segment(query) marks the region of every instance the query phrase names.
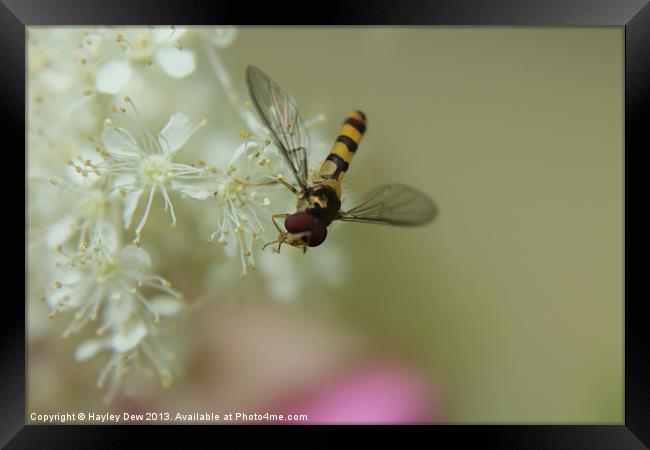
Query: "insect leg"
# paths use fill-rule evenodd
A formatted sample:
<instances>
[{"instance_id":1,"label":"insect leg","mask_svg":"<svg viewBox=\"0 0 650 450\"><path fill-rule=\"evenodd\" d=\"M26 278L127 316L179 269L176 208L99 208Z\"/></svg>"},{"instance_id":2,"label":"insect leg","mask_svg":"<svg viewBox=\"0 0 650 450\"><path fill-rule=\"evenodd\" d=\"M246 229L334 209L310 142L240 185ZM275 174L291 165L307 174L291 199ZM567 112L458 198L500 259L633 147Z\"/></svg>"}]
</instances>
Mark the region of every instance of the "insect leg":
<instances>
[{"instance_id":1,"label":"insect leg","mask_svg":"<svg viewBox=\"0 0 650 450\"><path fill-rule=\"evenodd\" d=\"M299 191L282 177L282 175L278 175L276 179L274 179L259 183L250 183L239 179L235 179L235 181L242 184L242 185L254 187L260 187L267 186L279 183L283 184L286 188L290 190L294 195L298 195ZM217 194L215 191L214 195L216 196Z\"/></svg>"},{"instance_id":2,"label":"insect leg","mask_svg":"<svg viewBox=\"0 0 650 450\"><path fill-rule=\"evenodd\" d=\"M277 230L282 234L286 233L279 227L275 220L279 218L286 218L290 215L288 214L273 214L272 217L272 221Z\"/></svg>"},{"instance_id":3,"label":"insect leg","mask_svg":"<svg viewBox=\"0 0 650 450\"><path fill-rule=\"evenodd\" d=\"M263 250L270 245L277 243L279 243L280 244L284 242L284 239L281 235L280 238L277 240L266 243L262 248L262 250ZM280 253L279 252L279 251L280 250L276 251L276 252ZM278 246L278 250L279 248Z\"/></svg>"},{"instance_id":4,"label":"insect leg","mask_svg":"<svg viewBox=\"0 0 650 450\"><path fill-rule=\"evenodd\" d=\"M298 190L288 182L280 175L278 175L277 180L279 182L289 189L294 195L298 195Z\"/></svg>"}]
</instances>

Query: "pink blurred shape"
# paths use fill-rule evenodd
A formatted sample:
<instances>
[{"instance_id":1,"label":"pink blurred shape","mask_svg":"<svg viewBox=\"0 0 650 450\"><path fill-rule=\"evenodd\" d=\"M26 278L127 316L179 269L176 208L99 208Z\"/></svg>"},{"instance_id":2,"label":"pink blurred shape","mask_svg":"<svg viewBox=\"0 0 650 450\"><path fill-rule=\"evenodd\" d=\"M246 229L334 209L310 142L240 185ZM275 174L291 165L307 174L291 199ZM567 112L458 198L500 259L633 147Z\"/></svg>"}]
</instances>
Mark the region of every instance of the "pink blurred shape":
<instances>
[{"instance_id":1,"label":"pink blurred shape","mask_svg":"<svg viewBox=\"0 0 650 450\"><path fill-rule=\"evenodd\" d=\"M375 362L357 368L323 385L310 395L303 397L301 401L294 404L288 413L297 414L309 414L307 423L354 424L389 424L430 423L438 419L438 409L433 387L419 373L399 363L389 362Z\"/></svg>"}]
</instances>

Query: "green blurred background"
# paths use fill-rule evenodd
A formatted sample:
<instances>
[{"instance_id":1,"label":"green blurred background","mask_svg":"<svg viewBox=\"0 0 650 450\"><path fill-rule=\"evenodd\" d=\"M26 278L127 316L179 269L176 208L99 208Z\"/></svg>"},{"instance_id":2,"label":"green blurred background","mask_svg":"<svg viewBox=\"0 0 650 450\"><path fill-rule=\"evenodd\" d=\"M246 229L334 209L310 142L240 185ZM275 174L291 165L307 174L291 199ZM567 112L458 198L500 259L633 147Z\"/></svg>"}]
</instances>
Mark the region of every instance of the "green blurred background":
<instances>
[{"instance_id":1,"label":"green blurred background","mask_svg":"<svg viewBox=\"0 0 650 450\"><path fill-rule=\"evenodd\" d=\"M381 340L420 361L444 386L448 421L479 422L623 423L623 141L624 34L621 28L398 28L244 28L224 59L234 73L243 73L246 64L259 65L296 98L305 117L328 111L325 135L335 136L341 119L352 109L361 108L368 116L368 130L345 183L350 198L386 180L410 183L431 195L441 208L436 224L416 230L352 224L333 225L329 240L344 239L350 268L349 283L330 298L350 320L365 322Z\"/></svg>"}]
</instances>

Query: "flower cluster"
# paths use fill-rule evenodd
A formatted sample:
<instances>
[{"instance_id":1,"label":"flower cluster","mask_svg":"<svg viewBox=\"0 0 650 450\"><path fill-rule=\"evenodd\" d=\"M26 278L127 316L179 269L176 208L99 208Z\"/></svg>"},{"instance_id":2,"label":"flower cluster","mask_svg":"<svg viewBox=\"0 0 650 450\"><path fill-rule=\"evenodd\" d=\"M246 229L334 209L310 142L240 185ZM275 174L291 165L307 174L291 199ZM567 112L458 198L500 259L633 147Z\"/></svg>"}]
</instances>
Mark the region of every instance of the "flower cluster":
<instances>
[{"instance_id":1,"label":"flower cluster","mask_svg":"<svg viewBox=\"0 0 650 450\"><path fill-rule=\"evenodd\" d=\"M268 134L232 81L219 52L234 43L238 31L233 27L185 28L173 27L30 29L28 35L28 196L30 273L49 272L49 285L30 284L30 291L40 292L52 318L63 314L71 318L62 336L85 335L75 354L78 362L101 357L106 361L97 381L109 400L117 393L123 377L134 370L156 375L166 387L174 378L164 334L174 327L173 323L191 302L158 273L166 273L178 286L172 262L189 256L183 253L163 254L171 248L191 248L198 240L205 250L190 254L205 267L233 265L242 276L256 268L255 251L274 237L270 214L291 208L292 197L277 182L277 176L287 176L286 169ZM274 265L266 257L259 275L269 277L269 295L293 299L304 285L297 273L290 289L277 286L281 270L297 271L293 263ZM236 145L209 144L205 135L211 125L221 126L221 119L228 116L240 125ZM200 95L182 95L196 85L216 87L227 101L208 107ZM205 237L236 262L222 262L205 244ZM324 119L319 116L307 122L310 128ZM170 226L177 229L166 238ZM311 138L316 148L321 141Z\"/></svg>"},{"instance_id":2,"label":"flower cluster","mask_svg":"<svg viewBox=\"0 0 650 450\"><path fill-rule=\"evenodd\" d=\"M107 226L104 235L105 239L89 248L84 247L73 253L68 253L61 247L57 248L63 259L57 262L58 278L50 287L43 299L50 308L52 317L59 313L73 312L73 318L63 333L64 338L79 331L90 322L98 323L95 332L98 338L87 340L78 347L76 353L77 360L83 361L103 350L113 353L108 363L101 373L97 383L98 387L104 387L110 375L110 379L106 399L111 399L120 383L121 379L133 365L139 368L144 367L142 359L157 371L163 385L168 386L172 380L171 370L166 367L163 356L156 348L153 338L158 336L161 319L176 315L182 308L182 295L173 289L168 281L149 272L151 265L150 257L143 249L132 246L119 247L112 229ZM149 292L146 298L144 292Z\"/></svg>"},{"instance_id":3,"label":"flower cluster","mask_svg":"<svg viewBox=\"0 0 650 450\"><path fill-rule=\"evenodd\" d=\"M242 275L246 274L248 269L255 269L255 264L253 256L253 245L262 235L264 227L259 217L270 204L269 198L260 193L260 188L265 186L266 181L273 181L269 174L271 164L271 160L264 155L263 151L255 141L248 141L235 150L223 175L220 180L220 184L214 194L217 200L219 213L216 231L210 237L209 242L213 243L218 234L218 243L226 247L232 253L237 251L242 267Z\"/></svg>"}]
</instances>

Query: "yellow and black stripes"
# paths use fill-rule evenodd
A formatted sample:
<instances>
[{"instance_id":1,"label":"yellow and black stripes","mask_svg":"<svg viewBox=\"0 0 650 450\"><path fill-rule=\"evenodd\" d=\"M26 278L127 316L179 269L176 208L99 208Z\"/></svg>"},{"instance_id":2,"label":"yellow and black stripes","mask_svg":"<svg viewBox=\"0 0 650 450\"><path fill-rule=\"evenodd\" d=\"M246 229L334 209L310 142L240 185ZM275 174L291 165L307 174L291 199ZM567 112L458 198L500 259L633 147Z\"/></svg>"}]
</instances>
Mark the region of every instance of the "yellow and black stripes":
<instances>
[{"instance_id":1,"label":"yellow and black stripes","mask_svg":"<svg viewBox=\"0 0 650 450\"><path fill-rule=\"evenodd\" d=\"M340 199L340 182L342 177L347 171L365 131L367 122L365 114L360 111L354 111L347 116L341 128L338 136L330 153L321 167L316 177L315 181L331 185L335 190Z\"/></svg>"}]
</instances>

